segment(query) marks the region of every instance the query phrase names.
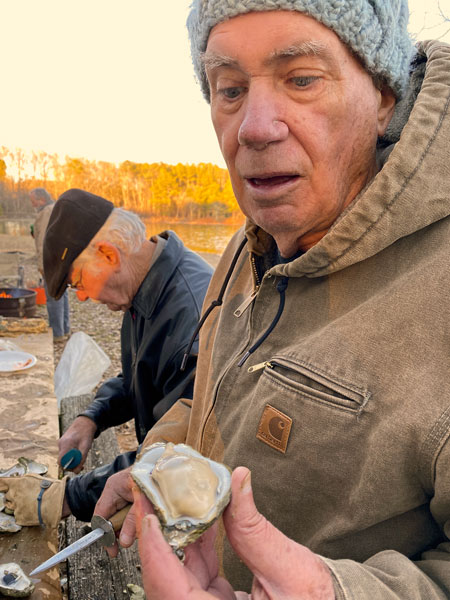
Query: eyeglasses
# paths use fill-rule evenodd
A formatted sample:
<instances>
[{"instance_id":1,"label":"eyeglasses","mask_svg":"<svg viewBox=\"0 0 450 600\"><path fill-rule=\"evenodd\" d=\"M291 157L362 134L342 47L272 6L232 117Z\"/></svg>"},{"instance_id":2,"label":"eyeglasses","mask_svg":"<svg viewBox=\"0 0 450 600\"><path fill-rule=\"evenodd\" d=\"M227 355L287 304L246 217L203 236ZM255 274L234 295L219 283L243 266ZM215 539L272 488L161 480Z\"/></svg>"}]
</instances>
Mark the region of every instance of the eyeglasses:
<instances>
[{"instance_id":1,"label":"eyeglasses","mask_svg":"<svg viewBox=\"0 0 450 600\"><path fill-rule=\"evenodd\" d=\"M84 289L82 283L81 284L82 278L82 271L83 270L79 269L78 274L78 279L74 284L73 282L69 283L68 282L68 287L74 290L75 291L83 291Z\"/></svg>"}]
</instances>

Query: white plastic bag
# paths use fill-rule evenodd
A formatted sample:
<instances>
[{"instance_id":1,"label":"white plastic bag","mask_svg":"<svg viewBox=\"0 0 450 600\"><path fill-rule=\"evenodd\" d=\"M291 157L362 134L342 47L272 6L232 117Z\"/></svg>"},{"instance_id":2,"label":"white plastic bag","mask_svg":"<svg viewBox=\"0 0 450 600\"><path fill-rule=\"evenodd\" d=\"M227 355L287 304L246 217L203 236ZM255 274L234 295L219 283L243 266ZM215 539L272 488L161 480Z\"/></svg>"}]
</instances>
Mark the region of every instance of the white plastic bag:
<instances>
[{"instance_id":1,"label":"white plastic bag","mask_svg":"<svg viewBox=\"0 0 450 600\"><path fill-rule=\"evenodd\" d=\"M58 409L59 409L62 398L71 397L86 394L91 392L99 382L106 369L110 366L111 362L109 358L105 353L91 337L83 332L77 332L71 336L66 345L55 371L54 380L55 395L58 401Z\"/></svg>"}]
</instances>

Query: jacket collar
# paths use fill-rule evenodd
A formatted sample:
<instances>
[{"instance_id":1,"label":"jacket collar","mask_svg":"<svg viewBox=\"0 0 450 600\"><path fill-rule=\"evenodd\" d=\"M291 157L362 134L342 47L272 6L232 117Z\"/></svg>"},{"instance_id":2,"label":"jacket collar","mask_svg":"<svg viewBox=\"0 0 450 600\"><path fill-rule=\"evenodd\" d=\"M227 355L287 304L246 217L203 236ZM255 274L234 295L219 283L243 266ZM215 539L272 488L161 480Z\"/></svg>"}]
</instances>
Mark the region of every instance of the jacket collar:
<instances>
[{"instance_id":1,"label":"jacket collar","mask_svg":"<svg viewBox=\"0 0 450 600\"><path fill-rule=\"evenodd\" d=\"M180 238L172 231L167 230L157 234L167 241L161 253L150 269L133 299L132 304L133 309L143 315L144 318L148 319L154 311L164 290L182 258L184 246Z\"/></svg>"}]
</instances>

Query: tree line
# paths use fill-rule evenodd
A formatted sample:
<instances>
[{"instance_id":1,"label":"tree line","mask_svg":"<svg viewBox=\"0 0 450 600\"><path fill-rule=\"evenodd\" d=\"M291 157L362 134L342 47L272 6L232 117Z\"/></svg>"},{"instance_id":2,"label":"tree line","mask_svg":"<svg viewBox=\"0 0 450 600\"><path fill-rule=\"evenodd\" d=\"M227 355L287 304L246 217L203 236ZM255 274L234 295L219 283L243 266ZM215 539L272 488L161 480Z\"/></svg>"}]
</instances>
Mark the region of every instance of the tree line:
<instances>
[{"instance_id":1,"label":"tree line","mask_svg":"<svg viewBox=\"0 0 450 600\"><path fill-rule=\"evenodd\" d=\"M81 188L109 199L118 207L123 207L150 218L189 221L229 222L242 220L242 214L235 199L227 171L211 163L190 164L140 163L125 161L117 165L113 163L66 156L63 162L57 154L49 154L43 151L28 153L20 149L11 150L0 146L0 215L26 216L30 214L29 191L36 187L44 187L55 199L66 190L74 187Z\"/></svg>"}]
</instances>

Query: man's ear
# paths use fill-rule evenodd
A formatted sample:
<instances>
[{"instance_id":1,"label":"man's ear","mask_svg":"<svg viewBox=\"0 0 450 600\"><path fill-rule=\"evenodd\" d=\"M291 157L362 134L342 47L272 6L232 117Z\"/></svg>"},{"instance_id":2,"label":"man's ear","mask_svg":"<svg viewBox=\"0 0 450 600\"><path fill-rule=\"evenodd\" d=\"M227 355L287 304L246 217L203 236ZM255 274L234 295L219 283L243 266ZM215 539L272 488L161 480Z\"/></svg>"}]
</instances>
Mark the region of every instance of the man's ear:
<instances>
[{"instance_id":1,"label":"man's ear","mask_svg":"<svg viewBox=\"0 0 450 600\"><path fill-rule=\"evenodd\" d=\"M390 88L386 85L384 85L379 91L380 96L379 100L378 113L378 136L381 137L385 132L389 124L394 112L396 103L396 99L394 94Z\"/></svg>"},{"instance_id":2,"label":"man's ear","mask_svg":"<svg viewBox=\"0 0 450 600\"><path fill-rule=\"evenodd\" d=\"M107 241L98 241L95 245L96 250L98 254L102 259L106 261L109 266L114 267L120 266L121 262L120 252L116 246Z\"/></svg>"}]
</instances>

